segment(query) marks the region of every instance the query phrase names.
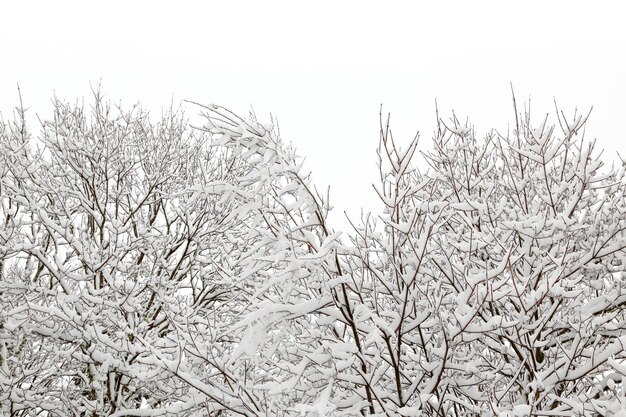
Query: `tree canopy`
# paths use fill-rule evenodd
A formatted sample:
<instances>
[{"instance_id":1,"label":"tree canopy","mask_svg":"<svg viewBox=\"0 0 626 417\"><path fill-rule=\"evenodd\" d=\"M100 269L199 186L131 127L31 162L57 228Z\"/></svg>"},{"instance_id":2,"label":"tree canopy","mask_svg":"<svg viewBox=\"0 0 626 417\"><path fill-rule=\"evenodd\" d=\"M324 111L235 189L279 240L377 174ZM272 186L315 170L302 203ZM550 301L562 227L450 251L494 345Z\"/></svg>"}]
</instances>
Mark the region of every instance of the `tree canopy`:
<instances>
[{"instance_id":1,"label":"tree canopy","mask_svg":"<svg viewBox=\"0 0 626 417\"><path fill-rule=\"evenodd\" d=\"M392 136L388 117L381 116L378 156L380 212L365 213L349 230L337 231L328 223L329 199L317 190L291 145L282 141L273 125L259 122L254 114L245 119L218 105L193 105L204 122L191 126L180 111L171 110L156 121L138 106L126 110L109 104L96 92L90 109L54 100L54 112L34 135L20 106L13 120L0 127L0 414L14 416L393 416L626 416L623 378L626 373L626 199L625 162L607 168L583 133L588 114L563 115L557 108L555 126L546 117L535 122L514 107L515 122L509 132L491 131L479 137L471 123L439 118L429 152L418 153L418 136L403 146Z\"/></svg>"}]
</instances>

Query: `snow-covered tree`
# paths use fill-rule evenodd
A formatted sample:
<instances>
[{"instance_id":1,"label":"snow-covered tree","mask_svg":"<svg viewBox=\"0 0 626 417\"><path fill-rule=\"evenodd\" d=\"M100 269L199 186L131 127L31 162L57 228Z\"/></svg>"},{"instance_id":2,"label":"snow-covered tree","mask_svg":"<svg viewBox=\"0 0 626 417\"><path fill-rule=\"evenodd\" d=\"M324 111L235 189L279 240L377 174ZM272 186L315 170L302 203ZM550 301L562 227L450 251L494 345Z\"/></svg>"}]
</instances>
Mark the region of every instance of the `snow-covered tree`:
<instances>
[{"instance_id":1,"label":"snow-covered tree","mask_svg":"<svg viewBox=\"0 0 626 417\"><path fill-rule=\"evenodd\" d=\"M341 237L328 223L329 199L318 194L294 149L282 142L272 125L244 119L219 106L195 106L204 121L192 128L179 111L166 112L156 123L138 106L127 111L111 106L96 92L91 111L56 100L52 119L44 121L40 135L31 136L21 106L14 121L0 130L0 412L10 415L160 416L325 416L616 415L626 407L622 378L626 373L625 353L626 207L624 164L604 172L592 144L584 140L585 117L575 114L572 120L557 112L558 131L544 119L536 126L516 112L516 125L507 135L492 131L480 140L470 124L439 119L431 150L418 159L417 138L401 149L381 117L379 156L380 183L375 187L384 210L366 215Z\"/></svg>"},{"instance_id":2,"label":"snow-covered tree","mask_svg":"<svg viewBox=\"0 0 626 417\"><path fill-rule=\"evenodd\" d=\"M139 107L127 112L110 107L97 92L91 112L56 101L53 119L44 122L41 136L33 139L26 129L21 109L14 124L4 127L2 135L2 267L0 323L2 327L0 405L10 415L28 415L41 412L48 415L213 415L223 413L250 415L278 415L294 404L314 400L317 391L301 381L309 374L294 376L293 367L302 359L301 343L315 344L313 314L331 301L315 285L321 257L332 249L335 237L323 235L315 228L324 224L327 209L311 191L308 177L302 175L294 153L271 132L271 127L248 123L218 106L206 107L207 126L191 130L179 113L169 111L155 125ZM320 388L325 381L313 378L310 383Z\"/></svg>"},{"instance_id":3,"label":"snow-covered tree","mask_svg":"<svg viewBox=\"0 0 626 417\"><path fill-rule=\"evenodd\" d=\"M449 122L439 121L431 151L425 154L426 169L416 169L417 138L402 150L393 139L388 124L381 124L380 159L381 183L376 189L385 208L377 223L369 215L352 236L353 249L342 258L348 297L337 301L337 320L353 330L338 340L332 361L338 369L336 398L353 405L344 415L354 415L357 408L365 414L462 416L469 415L613 415L626 406L622 382L626 339L626 286L626 185L623 166L601 173L602 161L593 154L594 144L583 141L585 117L575 113L572 121L558 114L559 132L545 120L533 128L528 113L507 136L492 132L480 141L471 125L460 123L454 116Z\"/></svg>"}]
</instances>

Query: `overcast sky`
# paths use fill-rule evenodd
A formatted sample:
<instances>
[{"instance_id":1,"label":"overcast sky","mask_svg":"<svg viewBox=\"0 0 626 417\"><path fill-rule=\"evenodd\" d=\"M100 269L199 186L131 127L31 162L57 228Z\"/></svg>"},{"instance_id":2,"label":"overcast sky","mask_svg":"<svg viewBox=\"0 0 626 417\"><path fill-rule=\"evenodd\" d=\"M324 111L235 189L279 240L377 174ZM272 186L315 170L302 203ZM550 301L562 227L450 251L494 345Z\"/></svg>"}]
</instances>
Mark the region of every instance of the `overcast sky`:
<instances>
[{"instance_id":1,"label":"overcast sky","mask_svg":"<svg viewBox=\"0 0 626 417\"><path fill-rule=\"evenodd\" d=\"M553 99L567 112L594 107L587 131L612 158L616 151L626 155L626 32L625 13L618 1L589 2L565 1L458 1L420 2L424 6L407 6L413 2L283 1L172 1L96 1L12 1L3 3L0 15L0 107L5 119L17 101L17 82L31 114L50 115L52 93L71 100L90 95L90 85L101 81L108 99L128 105L140 101L153 112L184 99L224 105L245 114L252 106L262 120L270 113L278 117L283 138L295 143L319 187L331 186L331 198L339 218L344 210L356 215L360 207L375 208L371 183L376 180L375 151L378 140L378 113L381 102L392 115L392 126L396 137L408 140L420 129L423 147L428 147L435 124L435 99L443 117L453 110L461 118L469 117L481 133L493 127L505 131L513 119L509 82L513 83L519 102L530 98L537 118L553 108Z\"/></svg>"}]
</instances>

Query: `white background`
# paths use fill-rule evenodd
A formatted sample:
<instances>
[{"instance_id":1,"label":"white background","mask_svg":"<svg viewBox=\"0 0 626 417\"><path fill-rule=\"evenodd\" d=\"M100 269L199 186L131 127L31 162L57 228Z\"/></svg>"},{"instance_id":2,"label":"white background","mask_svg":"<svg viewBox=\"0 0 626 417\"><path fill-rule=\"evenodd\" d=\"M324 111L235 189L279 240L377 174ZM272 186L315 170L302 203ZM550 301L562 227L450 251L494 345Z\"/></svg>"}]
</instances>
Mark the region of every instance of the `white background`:
<instances>
[{"instance_id":1,"label":"white background","mask_svg":"<svg viewBox=\"0 0 626 417\"><path fill-rule=\"evenodd\" d=\"M17 82L32 119L50 115L52 94L72 101L85 97L88 103L91 86L101 82L108 99L130 106L139 100L155 113L184 99L225 105L245 115L252 106L262 120L270 113L278 117L283 138L295 143L320 189L330 185L336 225L342 225L343 209L356 217L360 208L377 209L371 183L376 180L375 151L378 140L378 114L381 103L391 113L394 135L403 142L420 130L423 148L427 148L435 125L435 99L442 116L448 117L453 109L460 118L469 117L480 133L493 127L504 133L513 120L510 87L512 81L519 103L531 99L536 120L554 108L554 98L567 115L577 106L585 111L594 106L586 134L606 150L606 161L614 160L617 151L626 158L626 14L619 2L535 1L479 1L414 2L283 1L157 2L159 1L5 1L0 8L0 110L6 120L17 103ZM196 109L188 108L189 117Z\"/></svg>"}]
</instances>

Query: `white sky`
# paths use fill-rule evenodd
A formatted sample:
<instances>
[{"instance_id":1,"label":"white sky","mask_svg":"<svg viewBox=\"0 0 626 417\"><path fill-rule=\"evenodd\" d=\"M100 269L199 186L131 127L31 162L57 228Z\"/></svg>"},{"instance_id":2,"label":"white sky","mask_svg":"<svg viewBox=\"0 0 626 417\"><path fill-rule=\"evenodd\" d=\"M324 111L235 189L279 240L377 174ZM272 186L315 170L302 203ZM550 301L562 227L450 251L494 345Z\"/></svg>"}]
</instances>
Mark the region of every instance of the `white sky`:
<instances>
[{"instance_id":1,"label":"white sky","mask_svg":"<svg viewBox=\"0 0 626 417\"><path fill-rule=\"evenodd\" d=\"M618 1L589 2L567 1L466 1L419 2L279 1L185 1L169 2L147 1L22 1L3 2L0 12L0 110L6 118L17 101L16 83L20 84L25 105L44 117L50 114L52 93L73 100L90 94L90 85L101 81L108 98L129 105L139 101L155 112L182 99L221 104L245 114L252 105L262 120L270 112L279 118L282 136L296 145L321 189L331 184L331 202L337 207L335 221L341 225L343 209L356 216L360 208L377 209L371 183L376 180L375 162L379 106L392 113L394 136L408 140L420 129L423 147L427 147L435 125L434 104L437 99L442 117L454 110L459 117L469 117L481 133L492 127L504 130L513 119L509 82L513 82L519 102L531 97L537 118L553 108L554 97L565 112L594 107L587 131L612 158L616 151L626 156L626 14Z\"/></svg>"}]
</instances>

